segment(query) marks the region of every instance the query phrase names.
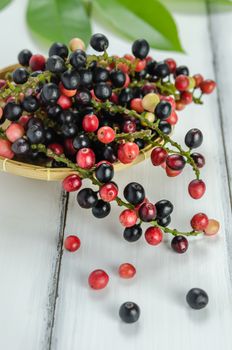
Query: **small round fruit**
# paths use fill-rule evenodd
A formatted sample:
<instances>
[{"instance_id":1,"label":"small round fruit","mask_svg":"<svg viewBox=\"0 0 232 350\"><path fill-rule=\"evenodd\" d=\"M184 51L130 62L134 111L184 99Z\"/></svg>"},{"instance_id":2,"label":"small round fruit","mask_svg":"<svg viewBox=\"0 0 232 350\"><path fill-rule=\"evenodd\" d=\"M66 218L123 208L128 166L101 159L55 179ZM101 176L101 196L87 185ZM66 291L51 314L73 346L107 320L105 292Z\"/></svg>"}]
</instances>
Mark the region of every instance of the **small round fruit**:
<instances>
[{"instance_id":1,"label":"small round fruit","mask_svg":"<svg viewBox=\"0 0 232 350\"><path fill-rule=\"evenodd\" d=\"M46 104L55 104L57 101L60 95L60 93L57 85L53 83L48 83L44 85L42 89L41 94L42 101Z\"/></svg>"},{"instance_id":2,"label":"small round fruit","mask_svg":"<svg viewBox=\"0 0 232 350\"><path fill-rule=\"evenodd\" d=\"M132 302L129 301L122 304L119 310L119 315L122 321L126 323L132 323L137 322L140 316L140 309L138 305L136 303Z\"/></svg>"},{"instance_id":3,"label":"small round fruit","mask_svg":"<svg viewBox=\"0 0 232 350\"><path fill-rule=\"evenodd\" d=\"M100 187L99 194L102 200L106 202L109 202L114 201L118 194L118 188L116 184L112 182L108 182Z\"/></svg>"},{"instance_id":4,"label":"small round fruit","mask_svg":"<svg viewBox=\"0 0 232 350\"><path fill-rule=\"evenodd\" d=\"M109 276L104 270L98 269L93 271L92 271L89 276L88 281L90 287L95 290L99 290L104 289L107 285L109 281Z\"/></svg>"},{"instance_id":5,"label":"small round fruit","mask_svg":"<svg viewBox=\"0 0 232 350\"><path fill-rule=\"evenodd\" d=\"M125 227L131 227L135 225L137 220L137 215L135 211L131 209L126 209L120 214L119 219L120 223Z\"/></svg>"},{"instance_id":6,"label":"small round fruit","mask_svg":"<svg viewBox=\"0 0 232 350\"><path fill-rule=\"evenodd\" d=\"M173 211L173 204L168 200L164 200L166 199L158 201L155 205L156 209L156 215L158 219L162 219L170 215Z\"/></svg>"},{"instance_id":7,"label":"small round fruit","mask_svg":"<svg viewBox=\"0 0 232 350\"><path fill-rule=\"evenodd\" d=\"M142 102L142 99L140 98L135 98L131 100L130 105L131 109L135 110L136 112L141 113L145 110L144 109Z\"/></svg>"},{"instance_id":8,"label":"small round fruit","mask_svg":"<svg viewBox=\"0 0 232 350\"><path fill-rule=\"evenodd\" d=\"M49 49L49 57L56 55L64 59L66 59L68 56L68 49L66 45L62 43L58 42L54 42Z\"/></svg>"},{"instance_id":9,"label":"small round fruit","mask_svg":"<svg viewBox=\"0 0 232 350\"><path fill-rule=\"evenodd\" d=\"M168 155L167 151L161 147L157 147L155 148L154 148L151 154L151 161L154 166L158 166L165 162L166 159Z\"/></svg>"},{"instance_id":10,"label":"small round fruit","mask_svg":"<svg viewBox=\"0 0 232 350\"><path fill-rule=\"evenodd\" d=\"M94 132L98 129L99 125L99 121L96 115L92 114L87 114L89 115L85 115L82 122L82 126L84 130L84 131L89 132Z\"/></svg>"},{"instance_id":11,"label":"small round fruit","mask_svg":"<svg viewBox=\"0 0 232 350\"><path fill-rule=\"evenodd\" d=\"M122 127L122 131L125 133L134 133L136 130L136 124L135 122L130 120L126 120L123 124Z\"/></svg>"},{"instance_id":12,"label":"small round fruit","mask_svg":"<svg viewBox=\"0 0 232 350\"><path fill-rule=\"evenodd\" d=\"M130 203L134 205L137 205L143 202L145 198L145 191L142 185L138 183L134 182L130 182L125 188L123 193L126 200Z\"/></svg>"},{"instance_id":13,"label":"small round fruit","mask_svg":"<svg viewBox=\"0 0 232 350\"><path fill-rule=\"evenodd\" d=\"M132 46L132 52L135 57L141 59L145 59L148 54L150 47L148 43L145 39L138 39L136 40L135 40Z\"/></svg>"},{"instance_id":14,"label":"small round fruit","mask_svg":"<svg viewBox=\"0 0 232 350\"><path fill-rule=\"evenodd\" d=\"M165 58L165 62L168 66L170 71L170 73L175 73L175 72L177 65L175 60L171 58L167 58L166 60Z\"/></svg>"},{"instance_id":15,"label":"small round fruit","mask_svg":"<svg viewBox=\"0 0 232 350\"><path fill-rule=\"evenodd\" d=\"M220 228L220 224L217 220L213 219L209 219L208 221L208 225L207 226L204 230L204 234L208 236L211 236L217 234Z\"/></svg>"},{"instance_id":16,"label":"small round fruit","mask_svg":"<svg viewBox=\"0 0 232 350\"><path fill-rule=\"evenodd\" d=\"M73 70L69 69L62 73L61 78L62 85L63 85L65 89L70 90L75 90L79 87L80 83L80 77L79 73Z\"/></svg>"},{"instance_id":17,"label":"small round fruit","mask_svg":"<svg viewBox=\"0 0 232 350\"><path fill-rule=\"evenodd\" d=\"M29 65L33 72L34 71L40 71L45 69L45 63L46 61L44 56L39 54L34 54L36 55L32 55L29 61Z\"/></svg>"},{"instance_id":18,"label":"small round fruit","mask_svg":"<svg viewBox=\"0 0 232 350\"><path fill-rule=\"evenodd\" d=\"M154 71L154 75L158 77L159 78L163 78L167 77L170 73L169 67L167 63L162 61L160 62L158 62L155 66Z\"/></svg>"},{"instance_id":19,"label":"small round fruit","mask_svg":"<svg viewBox=\"0 0 232 350\"><path fill-rule=\"evenodd\" d=\"M202 132L198 129L197 128L193 128L188 131L185 137L185 143L188 147L192 149L193 148L197 148L202 145L203 140L203 136Z\"/></svg>"},{"instance_id":20,"label":"small round fruit","mask_svg":"<svg viewBox=\"0 0 232 350\"><path fill-rule=\"evenodd\" d=\"M142 235L142 229L140 224L133 225L135 226L125 228L123 235L124 239L129 242L135 242L139 240Z\"/></svg>"},{"instance_id":21,"label":"small round fruit","mask_svg":"<svg viewBox=\"0 0 232 350\"><path fill-rule=\"evenodd\" d=\"M90 42L90 44L94 50L98 51L99 52L105 51L108 47L109 46L109 42L107 38L104 34L99 33L95 33L97 34L92 35Z\"/></svg>"},{"instance_id":22,"label":"small round fruit","mask_svg":"<svg viewBox=\"0 0 232 350\"><path fill-rule=\"evenodd\" d=\"M180 91L184 91L188 90L189 86L189 80L188 76L184 75L178 75L175 80L175 85L176 89Z\"/></svg>"},{"instance_id":23,"label":"small round fruit","mask_svg":"<svg viewBox=\"0 0 232 350\"><path fill-rule=\"evenodd\" d=\"M13 102L8 102L5 106L3 112L3 118L7 119L11 121L15 121L19 119L22 114L22 109L21 105L12 101Z\"/></svg>"},{"instance_id":24,"label":"small round fruit","mask_svg":"<svg viewBox=\"0 0 232 350\"><path fill-rule=\"evenodd\" d=\"M112 180L112 179L114 175L114 169L112 165L107 163L103 163L98 166L97 167L95 171L95 175L98 180L102 183L107 183Z\"/></svg>"},{"instance_id":25,"label":"small round fruit","mask_svg":"<svg viewBox=\"0 0 232 350\"><path fill-rule=\"evenodd\" d=\"M97 201L97 203L92 209L92 214L97 218L104 218L109 215L111 210L111 206L110 203L106 202L101 199Z\"/></svg>"},{"instance_id":26,"label":"small round fruit","mask_svg":"<svg viewBox=\"0 0 232 350\"><path fill-rule=\"evenodd\" d=\"M209 220L206 214L202 213L198 213L194 215L191 220L191 226L194 230L199 231L203 231L207 228L209 221Z\"/></svg>"},{"instance_id":27,"label":"small round fruit","mask_svg":"<svg viewBox=\"0 0 232 350\"><path fill-rule=\"evenodd\" d=\"M22 106L25 111L31 113L35 112L39 107L39 103L36 97L32 95L28 96L26 96L22 102Z\"/></svg>"},{"instance_id":28,"label":"small round fruit","mask_svg":"<svg viewBox=\"0 0 232 350\"><path fill-rule=\"evenodd\" d=\"M89 169L93 167L95 163L95 155L92 149L88 148L82 148L77 152L76 159L77 165L84 169Z\"/></svg>"},{"instance_id":29,"label":"small round fruit","mask_svg":"<svg viewBox=\"0 0 232 350\"><path fill-rule=\"evenodd\" d=\"M81 242L79 238L77 236L73 235L70 235L65 238L64 245L65 249L71 252L75 252L76 251L80 248L81 244Z\"/></svg>"},{"instance_id":30,"label":"small round fruit","mask_svg":"<svg viewBox=\"0 0 232 350\"><path fill-rule=\"evenodd\" d=\"M155 110L155 117L156 115L157 119L164 120L168 118L171 114L172 110L172 107L170 103L164 100L162 100L156 105Z\"/></svg>"},{"instance_id":31,"label":"small round fruit","mask_svg":"<svg viewBox=\"0 0 232 350\"><path fill-rule=\"evenodd\" d=\"M25 135L25 131L23 127L23 126L18 123L11 123L6 130L6 132L5 133L9 141L14 142L18 139L23 137L24 133Z\"/></svg>"},{"instance_id":32,"label":"small round fruit","mask_svg":"<svg viewBox=\"0 0 232 350\"><path fill-rule=\"evenodd\" d=\"M32 55L31 51L27 50L28 49L23 49L23 50L19 52L18 56L18 60L19 64L21 64L23 66L29 66L29 62Z\"/></svg>"},{"instance_id":33,"label":"small round fruit","mask_svg":"<svg viewBox=\"0 0 232 350\"><path fill-rule=\"evenodd\" d=\"M201 309L207 306L209 299L207 293L203 290L199 288L192 288L187 294L186 296L186 300L189 306L194 309L197 310Z\"/></svg>"},{"instance_id":34,"label":"small round fruit","mask_svg":"<svg viewBox=\"0 0 232 350\"><path fill-rule=\"evenodd\" d=\"M204 195L206 188L206 187L205 183L201 180L198 180L196 179L191 181L188 187L188 189L190 196L194 199L199 199Z\"/></svg>"},{"instance_id":35,"label":"small round fruit","mask_svg":"<svg viewBox=\"0 0 232 350\"><path fill-rule=\"evenodd\" d=\"M54 55L47 59L46 66L46 70L50 71L51 73L58 74L64 72L66 68L64 60L60 56Z\"/></svg>"},{"instance_id":36,"label":"small round fruit","mask_svg":"<svg viewBox=\"0 0 232 350\"><path fill-rule=\"evenodd\" d=\"M80 206L81 207L87 209L92 208L97 204L98 200L97 193L95 192L90 188L85 188L78 192L77 197L77 201Z\"/></svg>"},{"instance_id":37,"label":"small round fruit","mask_svg":"<svg viewBox=\"0 0 232 350\"><path fill-rule=\"evenodd\" d=\"M141 205L138 212L139 214L139 218L144 222L149 222L155 219L156 215L156 207L151 203L145 203Z\"/></svg>"},{"instance_id":38,"label":"small round fruit","mask_svg":"<svg viewBox=\"0 0 232 350\"><path fill-rule=\"evenodd\" d=\"M0 157L1 157L9 159L13 159L14 155L14 153L11 148L11 144L12 145L10 141L2 139L0 139Z\"/></svg>"},{"instance_id":39,"label":"small round fruit","mask_svg":"<svg viewBox=\"0 0 232 350\"><path fill-rule=\"evenodd\" d=\"M73 52L79 49L84 51L85 49L85 45L83 41L79 38L74 38L70 40L69 45L70 50Z\"/></svg>"},{"instance_id":40,"label":"small round fruit","mask_svg":"<svg viewBox=\"0 0 232 350\"><path fill-rule=\"evenodd\" d=\"M29 72L24 68L20 67L18 68L14 71L13 71L12 75L13 81L17 84L22 84L26 83L29 77Z\"/></svg>"},{"instance_id":41,"label":"small round fruit","mask_svg":"<svg viewBox=\"0 0 232 350\"><path fill-rule=\"evenodd\" d=\"M199 169L203 167L204 167L205 163L205 159L204 156L199 153L193 153L192 152L191 157L194 161L194 162Z\"/></svg>"},{"instance_id":42,"label":"small round fruit","mask_svg":"<svg viewBox=\"0 0 232 350\"><path fill-rule=\"evenodd\" d=\"M125 279L129 279L134 277L136 273L136 269L132 264L128 263L124 263L120 265L118 271L120 277Z\"/></svg>"},{"instance_id":43,"label":"small round fruit","mask_svg":"<svg viewBox=\"0 0 232 350\"><path fill-rule=\"evenodd\" d=\"M139 148L137 144L133 142L126 142L126 143L119 146L118 151L118 159L121 163L126 164L133 162L135 160L139 153Z\"/></svg>"},{"instance_id":44,"label":"small round fruit","mask_svg":"<svg viewBox=\"0 0 232 350\"><path fill-rule=\"evenodd\" d=\"M64 190L68 192L73 192L79 190L82 185L82 181L80 177L78 175L74 174L67 176L63 181L62 185Z\"/></svg>"},{"instance_id":45,"label":"small round fruit","mask_svg":"<svg viewBox=\"0 0 232 350\"><path fill-rule=\"evenodd\" d=\"M204 81L200 83L200 88L202 92L203 93L207 94L211 94L214 90L216 86L216 83L212 80L204 80Z\"/></svg>"},{"instance_id":46,"label":"small round fruit","mask_svg":"<svg viewBox=\"0 0 232 350\"><path fill-rule=\"evenodd\" d=\"M171 215L167 216L163 218L157 218L157 224L163 227L167 227L171 222L171 216L169 216Z\"/></svg>"},{"instance_id":47,"label":"small round fruit","mask_svg":"<svg viewBox=\"0 0 232 350\"><path fill-rule=\"evenodd\" d=\"M145 232L145 238L148 244L153 245L157 245L162 241L163 237L163 233L161 229L157 227L149 227Z\"/></svg>"},{"instance_id":48,"label":"small round fruit","mask_svg":"<svg viewBox=\"0 0 232 350\"><path fill-rule=\"evenodd\" d=\"M120 70L112 70L110 73L110 78L112 83L115 88L119 88L123 87L126 81L126 77L125 73L124 73Z\"/></svg>"},{"instance_id":49,"label":"small round fruit","mask_svg":"<svg viewBox=\"0 0 232 350\"><path fill-rule=\"evenodd\" d=\"M150 112L154 113L156 107L159 103L160 102L160 98L159 98L158 94L153 93L149 93L143 97L142 101L142 105L144 109Z\"/></svg>"},{"instance_id":50,"label":"small round fruit","mask_svg":"<svg viewBox=\"0 0 232 350\"><path fill-rule=\"evenodd\" d=\"M20 138L13 143L11 147L12 151L17 155L24 155L28 154L30 150L30 146L28 141L23 138Z\"/></svg>"},{"instance_id":51,"label":"small round fruit","mask_svg":"<svg viewBox=\"0 0 232 350\"><path fill-rule=\"evenodd\" d=\"M173 170L178 170L178 171L183 169L184 168L186 163L185 159L182 155L176 154L171 154L170 156L169 154L166 160L166 163L169 168Z\"/></svg>"},{"instance_id":52,"label":"small round fruit","mask_svg":"<svg viewBox=\"0 0 232 350\"><path fill-rule=\"evenodd\" d=\"M182 66L178 66L176 69L175 74L177 76L183 75L188 76L189 74L189 70L187 66L181 65Z\"/></svg>"},{"instance_id":53,"label":"small round fruit","mask_svg":"<svg viewBox=\"0 0 232 350\"><path fill-rule=\"evenodd\" d=\"M71 53L71 56L70 54L69 59L70 63L74 68L79 69L85 66L86 62L87 59L86 54L83 50L78 49Z\"/></svg>"},{"instance_id":54,"label":"small round fruit","mask_svg":"<svg viewBox=\"0 0 232 350\"><path fill-rule=\"evenodd\" d=\"M178 253L181 254L186 252L188 248L188 241L184 236L178 235L173 238L171 244L173 250Z\"/></svg>"},{"instance_id":55,"label":"small round fruit","mask_svg":"<svg viewBox=\"0 0 232 350\"><path fill-rule=\"evenodd\" d=\"M105 144L111 143L115 138L115 130L108 126L104 126L98 129L97 136L99 141Z\"/></svg>"},{"instance_id":56,"label":"small round fruit","mask_svg":"<svg viewBox=\"0 0 232 350\"><path fill-rule=\"evenodd\" d=\"M104 101L110 98L112 94L112 89L110 85L107 83L101 82L97 84L96 84L94 88L94 93L97 98Z\"/></svg>"}]
</instances>

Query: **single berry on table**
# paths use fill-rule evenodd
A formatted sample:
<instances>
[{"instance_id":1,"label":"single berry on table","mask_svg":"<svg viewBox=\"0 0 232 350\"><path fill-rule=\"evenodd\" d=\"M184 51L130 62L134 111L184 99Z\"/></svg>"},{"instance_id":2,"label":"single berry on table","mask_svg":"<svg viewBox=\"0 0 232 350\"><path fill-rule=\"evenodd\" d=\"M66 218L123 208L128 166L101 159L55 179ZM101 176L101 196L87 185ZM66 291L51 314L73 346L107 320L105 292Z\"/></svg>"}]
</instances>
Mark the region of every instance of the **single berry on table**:
<instances>
[{"instance_id":1,"label":"single berry on table","mask_svg":"<svg viewBox=\"0 0 232 350\"><path fill-rule=\"evenodd\" d=\"M119 315L122 321L126 323L132 323L137 322L140 316L140 309L138 305L136 303L132 302L129 301L122 304L119 310Z\"/></svg>"},{"instance_id":2,"label":"single berry on table","mask_svg":"<svg viewBox=\"0 0 232 350\"><path fill-rule=\"evenodd\" d=\"M90 287L95 290L99 290L104 289L107 285L109 281L109 276L104 270L98 269L93 271L92 271L89 276L88 281Z\"/></svg>"},{"instance_id":3,"label":"single berry on table","mask_svg":"<svg viewBox=\"0 0 232 350\"><path fill-rule=\"evenodd\" d=\"M208 221L208 225L207 226L204 230L204 234L208 236L211 236L217 234L220 228L220 224L217 220L213 219L209 219Z\"/></svg>"},{"instance_id":4,"label":"single berry on table","mask_svg":"<svg viewBox=\"0 0 232 350\"><path fill-rule=\"evenodd\" d=\"M125 279L129 279L134 277L136 273L136 269L132 264L128 263L124 263L120 265L118 271L120 277Z\"/></svg>"},{"instance_id":5,"label":"single berry on table","mask_svg":"<svg viewBox=\"0 0 232 350\"><path fill-rule=\"evenodd\" d=\"M207 306L209 299L207 293L203 290L199 288L193 288L187 293L186 300L187 302L190 307L196 310L202 309L203 308Z\"/></svg>"},{"instance_id":6,"label":"single berry on table","mask_svg":"<svg viewBox=\"0 0 232 350\"><path fill-rule=\"evenodd\" d=\"M64 245L65 249L71 252L75 252L76 251L80 248L81 244L81 243L80 239L76 236L74 235L70 235L65 238Z\"/></svg>"}]
</instances>

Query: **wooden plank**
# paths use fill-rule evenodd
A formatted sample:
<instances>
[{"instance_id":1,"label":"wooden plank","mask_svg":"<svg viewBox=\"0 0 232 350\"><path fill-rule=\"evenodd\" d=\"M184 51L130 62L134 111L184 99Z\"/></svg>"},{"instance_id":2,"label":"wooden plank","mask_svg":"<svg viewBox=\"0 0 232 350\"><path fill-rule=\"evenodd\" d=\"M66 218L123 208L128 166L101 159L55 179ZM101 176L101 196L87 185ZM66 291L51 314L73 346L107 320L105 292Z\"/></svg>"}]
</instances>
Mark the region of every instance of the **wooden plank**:
<instances>
[{"instance_id":1,"label":"wooden plank","mask_svg":"<svg viewBox=\"0 0 232 350\"><path fill-rule=\"evenodd\" d=\"M230 325L232 320L231 301L231 288L228 265L228 256L225 231L231 224L226 169L224 161L220 120L219 116L217 95L215 94L208 99L203 107L193 106L181 113L179 125L175 128L175 138L182 143L186 131L193 127L199 127L205 135L204 144L199 151L206 155L207 165L202 172L202 177L207 180L207 193L200 201L192 201L187 194L187 185L192 178L191 170L186 170L183 175L175 179L166 178L161 169L153 169L149 161L134 168L117 174L115 179L121 189L130 181L142 182L149 197L154 202L162 198L169 198L175 205L172 225L186 229L193 214L204 210L209 216L221 220L221 231L219 237L209 238L203 237L191 239L189 251L183 255L177 255L170 248L168 236L160 247L148 247L142 239L135 244L126 243L122 237L122 229L118 222L119 208L113 207L111 216L101 221L93 218L90 213L77 207L75 195L71 195L65 234L78 234L82 241L82 248L75 255L64 251L61 268L59 291L53 334L52 349L81 350L107 349L150 350L158 349L167 350L186 349L190 350L217 349L230 350L232 345ZM206 77L214 78L213 58L208 30L208 21L205 9L205 16L177 15L177 19L182 39L187 55L173 55L180 63L189 65L193 73L203 72ZM209 293L210 301L208 308L197 312L188 308L185 301L185 296L189 289L196 286L204 289ZM121 303L128 300L136 301L141 307L142 312L140 321L133 325L122 324L118 317L118 310ZM94 292L88 288L87 281L89 272L96 268L102 268L109 272L111 280L106 290ZM117 275L117 268L119 264L128 261L134 263L138 271L136 279L132 281L121 281ZM130 50L129 44L107 33L111 44L110 53L123 53ZM153 51L154 56L159 58L171 55ZM95 25L93 29L97 32L103 31L100 26Z\"/></svg>"}]
</instances>

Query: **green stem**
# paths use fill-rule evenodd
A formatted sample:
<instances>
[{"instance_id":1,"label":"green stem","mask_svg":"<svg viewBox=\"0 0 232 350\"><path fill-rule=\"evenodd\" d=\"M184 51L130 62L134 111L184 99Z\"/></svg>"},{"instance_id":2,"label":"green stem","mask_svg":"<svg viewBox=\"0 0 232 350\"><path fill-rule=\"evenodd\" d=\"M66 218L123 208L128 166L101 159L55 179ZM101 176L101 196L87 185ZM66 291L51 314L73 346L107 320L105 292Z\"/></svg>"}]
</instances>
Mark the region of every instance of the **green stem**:
<instances>
[{"instance_id":1,"label":"green stem","mask_svg":"<svg viewBox=\"0 0 232 350\"><path fill-rule=\"evenodd\" d=\"M187 232L189 231L185 232L182 232L175 229L167 228L169 227L164 227L158 224L157 221L153 221L151 222L154 226L155 227L159 227L163 232L171 234L174 236L182 235L183 236L196 236L202 233L203 232L198 231L194 231L194 230Z\"/></svg>"}]
</instances>

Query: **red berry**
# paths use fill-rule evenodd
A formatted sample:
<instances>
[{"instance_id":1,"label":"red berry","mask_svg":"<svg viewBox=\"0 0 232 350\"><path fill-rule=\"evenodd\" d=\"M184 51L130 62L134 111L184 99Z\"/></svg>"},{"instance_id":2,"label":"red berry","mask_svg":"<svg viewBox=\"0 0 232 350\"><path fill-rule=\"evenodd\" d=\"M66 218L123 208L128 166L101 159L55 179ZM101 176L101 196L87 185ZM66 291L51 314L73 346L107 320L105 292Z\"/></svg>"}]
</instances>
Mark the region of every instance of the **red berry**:
<instances>
[{"instance_id":1,"label":"red berry","mask_svg":"<svg viewBox=\"0 0 232 350\"><path fill-rule=\"evenodd\" d=\"M91 150L93 149L87 148L82 148L77 152L76 159L77 165L84 169L89 169L93 167L95 163L95 153Z\"/></svg>"},{"instance_id":2,"label":"red berry","mask_svg":"<svg viewBox=\"0 0 232 350\"><path fill-rule=\"evenodd\" d=\"M127 60L131 61L131 63L134 59L134 56L130 54L124 54L124 58Z\"/></svg>"},{"instance_id":3,"label":"red berry","mask_svg":"<svg viewBox=\"0 0 232 350\"><path fill-rule=\"evenodd\" d=\"M64 140L64 144L65 150L68 155L75 155L77 152L73 145L73 140L72 138L68 138Z\"/></svg>"},{"instance_id":4,"label":"red berry","mask_svg":"<svg viewBox=\"0 0 232 350\"><path fill-rule=\"evenodd\" d=\"M206 188L206 187L205 183L201 180L198 180L196 179L191 181L188 187L188 189L190 196L194 199L199 199L204 195Z\"/></svg>"},{"instance_id":5,"label":"red berry","mask_svg":"<svg viewBox=\"0 0 232 350\"><path fill-rule=\"evenodd\" d=\"M186 252L188 248L188 241L184 236L178 235L180 236L175 236L172 240L171 245L174 251L181 254Z\"/></svg>"},{"instance_id":6,"label":"red berry","mask_svg":"<svg viewBox=\"0 0 232 350\"><path fill-rule=\"evenodd\" d=\"M115 132L111 127L107 126L100 127L97 133L97 136L99 141L105 144L111 143L115 138Z\"/></svg>"},{"instance_id":7,"label":"red berry","mask_svg":"<svg viewBox=\"0 0 232 350\"><path fill-rule=\"evenodd\" d=\"M163 238L163 234L161 229L157 227L149 227L145 232L145 238L148 244L153 245L157 245L161 242Z\"/></svg>"},{"instance_id":8,"label":"red berry","mask_svg":"<svg viewBox=\"0 0 232 350\"><path fill-rule=\"evenodd\" d=\"M128 74L126 72L125 74L126 77L125 82L123 88L125 88L129 86L130 82L130 78Z\"/></svg>"},{"instance_id":9,"label":"red berry","mask_svg":"<svg viewBox=\"0 0 232 350\"><path fill-rule=\"evenodd\" d=\"M136 123L130 120L127 120L123 123L122 128L124 133L132 133L136 131Z\"/></svg>"},{"instance_id":10,"label":"red berry","mask_svg":"<svg viewBox=\"0 0 232 350\"><path fill-rule=\"evenodd\" d=\"M186 163L185 159L182 155L174 154L170 154L172 155L168 155L168 158L167 156L166 161L167 167L173 170L178 170L178 171L183 169L184 168Z\"/></svg>"},{"instance_id":11,"label":"red berry","mask_svg":"<svg viewBox=\"0 0 232 350\"><path fill-rule=\"evenodd\" d=\"M140 72L145 69L146 65L146 60L139 60L135 67L135 71L138 72Z\"/></svg>"},{"instance_id":12,"label":"red berry","mask_svg":"<svg viewBox=\"0 0 232 350\"><path fill-rule=\"evenodd\" d=\"M174 111L172 111L171 115L166 119L166 123L167 122L171 125L176 125L178 121L178 116L176 112Z\"/></svg>"},{"instance_id":13,"label":"red berry","mask_svg":"<svg viewBox=\"0 0 232 350\"><path fill-rule=\"evenodd\" d=\"M94 132L98 129L99 125L99 121L96 115L92 114L87 114L89 115L85 115L82 122L82 126L84 130L84 131L89 132Z\"/></svg>"},{"instance_id":14,"label":"red berry","mask_svg":"<svg viewBox=\"0 0 232 350\"><path fill-rule=\"evenodd\" d=\"M191 104L193 100L193 96L191 92L187 91L183 91L181 94L181 102L186 105L190 104L190 102Z\"/></svg>"},{"instance_id":15,"label":"red berry","mask_svg":"<svg viewBox=\"0 0 232 350\"><path fill-rule=\"evenodd\" d=\"M0 140L0 156L4 158L12 159L14 156L14 154L12 150L11 149L11 142L7 140L1 139Z\"/></svg>"},{"instance_id":16,"label":"red berry","mask_svg":"<svg viewBox=\"0 0 232 350\"><path fill-rule=\"evenodd\" d=\"M139 113L142 113L144 110L142 103L142 99L140 98L135 98L131 100L130 105L131 109L132 109Z\"/></svg>"},{"instance_id":17,"label":"red berry","mask_svg":"<svg viewBox=\"0 0 232 350\"><path fill-rule=\"evenodd\" d=\"M105 184L100 187L99 194L102 200L106 202L110 202L114 200L117 197L118 193L118 188L116 184L112 182L110 182Z\"/></svg>"},{"instance_id":18,"label":"red berry","mask_svg":"<svg viewBox=\"0 0 232 350\"><path fill-rule=\"evenodd\" d=\"M29 65L32 70L32 71L43 70L45 69L45 63L46 61L44 56L39 54L34 54L36 55L32 55L29 62Z\"/></svg>"},{"instance_id":19,"label":"red berry","mask_svg":"<svg viewBox=\"0 0 232 350\"><path fill-rule=\"evenodd\" d=\"M134 160L135 160L139 153L139 149L138 145L132 142L128 142L124 144L119 146L118 151L118 160L124 164L130 163Z\"/></svg>"},{"instance_id":20,"label":"red berry","mask_svg":"<svg viewBox=\"0 0 232 350\"><path fill-rule=\"evenodd\" d=\"M156 215L156 207L151 203L145 203L141 205L139 209L139 217L142 221L147 222L149 222L155 219Z\"/></svg>"},{"instance_id":21,"label":"red berry","mask_svg":"<svg viewBox=\"0 0 232 350\"><path fill-rule=\"evenodd\" d=\"M202 83L204 79L202 75L201 74L197 74L193 76L193 78L195 81L195 87L199 87L201 83Z\"/></svg>"},{"instance_id":22,"label":"red berry","mask_svg":"<svg viewBox=\"0 0 232 350\"><path fill-rule=\"evenodd\" d=\"M202 92L202 93L209 94L211 94L214 90L216 86L216 83L212 80L205 80L200 84L200 88Z\"/></svg>"},{"instance_id":23,"label":"red berry","mask_svg":"<svg viewBox=\"0 0 232 350\"><path fill-rule=\"evenodd\" d=\"M57 103L61 108L65 110L65 109L69 109L72 105L72 100L68 97L64 95L61 95L57 101Z\"/></svg>"},{"instance_id":24,"label":"red berry","mask_svg":"<svg viewBox=\"0 0 232 350\"><path fill-rule=\"evenodd\" d=\"M89 286L93 289L97 290L104 289L107 285L109 281L109 277L107 273L103 270L99 269L92 271L89 276L88 280Z\"/></svg>"},{"instance_id":25,"label":"red berry","mask_svg":"<svg viewBox=\"0 0 232 350\"><path fill-rule=\"evenodd\" d=\"M125 227L131 227L135 225L137 220L137 215L135 211L131 209L126 209L120 214L119 219L121 224Z\"/></svg>"},{"instance_id":26,"label":"red berry","mask_svg":"<svg viewBox=\"0 0 232 350\"><path fill-rule=\"evenodd\" d=\"M27 115L23 115L19 118L18 123L24 127L24 129L27 125L29 121L32 117L33 116Z\"/></svg>"},{"instance_id":27,"label":"red berry","mask_svg":"<svg viewBox=\"0 0 232 350\"><path fill-rule=\"evenodd\" d=\"M197 231L201 231L205 230L208 225L209 221L209 220L206 214L202 213L196 213L191 220L191 225L193 229Z\"/></svg>"},{"instance_id":28,"label":"red berry","mask_svg":"<svg viewBox=\"0 0 232 350\"><path fill-rule=\"evenodd\" d=\"M182 172L182 170L174 170L170 168L166 165L165 169L166 171L167 176L170 177L175 177L181 174Z\"/></svg>"},{"instance_id":29,"label":"red berry","mask_svg":"<svg viewBox=\"0 0 232 350\"><path fill-rule=\"evenodd\" d=\"M55 155L60 155L64 153L64 151L63 146L57 143L53 143L54 144L50 144L48 147L49 149L53 151L53 153L57 154Z\"/></svg>"},{"instance_id":30,"label":"red berry","mask_svg":"<svg viewBox=\"0 0 232 350\"><path fill-rule=\"evenodd\" d=\"M185 104L183 104L181 100L177 100L179 101L176 101L176 110L180 111L184 109L185 108Z\"/></svg>"},{"instance_id":31,"label":"red berry","mask_svg":"<svg viewBox=\"0 0 232 350\"><path fill-rule=\"evenodd\" d=\"M81 243L80 239L77 236L73 235L69 235L71 236L67 236L64 242L64 245L65 249L71 252L73 252L79 249L81 244Z\"/></svg>"},{"instance_id":32,"label":"red berry","mask_svg":"<svg viewBox=\"0 0 232 350\"><path fill-rule=\"evenodd\" d=\"M72 175L67 176L63 181L62 185L64 190L68 192L71 192L76 191L82 186L82 182L81 178L77 175L76 174L72 174Z\"/></svg>"},{"instance_id":33,"label":"red berry","mask_svg":"<svg viewBox=\"0 0 232 350\"><path fill-rule=\"evenodd\" d=\"M16 123L11 123L6 130L6 135L9 141L14 142L20 138L24 135L25 131L23 127L23 126L18 123L14 122Z\"/></svg>"},{"instance_id":34,"label":"red berry","mask_svg":"<svg viewBox=\"0 0 232 350\"><path fill-rule=\"evenodd\" d=\"M132 264L128 263L124 263L119 266L118 272L121 278L128 279L132 278L134 277L136 273L136 269Z\"/></svg>"},{"instance_id":35,"label":"red berry","mask_svg":"<svg viewBox=\"0 0 232 350\"><path fill-rule=\"evenodd\" d=\"M189 80L188 76L184 75L178 75L175 80L175 86L177 90L182 91L186 91L188 89L189 85Z\"/></svg>"},{"instance_id":36,"label":"red berry","mask_svg":"<svg viewBox=\"0 0 232 350\"><path fill-rule=\"evenodd\" d=\"M114 92L113 92L110 98L110 101L115 104L118 104L118 95Z\"/></svg>"},{"instance_id":37,"label":"red berry","mask_svg":"<svg viewBox=\"0 0 232 350\"><path fill-rule=\"evenodd\" d=\"M117 68L121 70L122 72L127 73L129 71L129 67L127 63L120 62L117 64Z\"/></svg>"},{"instance_id":38,"label":"red berry","mask_svg":"<svg viewBox=\"0 0 232 350\"><path fill-rule=\"evenodd\" d=\"M170 71L170 73L174 73L176 69L177 65L175 60L171 58L167 58L166 60L165 58L165 62L168 66Z\"/></svg>"},{"instance_id":39,"label":"red berry","mask_svg":"<svg viewBox=\"0 0 232 350\"><path fill-rule=\"evenodd\" d=\"M62 95L64 95L68 97L72 97L76 95L77 91L75 88L75 90L71 90L65 89L65 88L61 82L59 84L59 89Z\"/></svg>"},{"instance_id":40,"label":"red berry","mask_svg":"<svg viewBox=\"0 0 232 350\"><path fill-rule=\"evenodd\" d=\"M158 166L165 162L166 158L167 158L168 154L165 149L164 149L161 147L157 147L155 148L154 148L151 154L151 161L154 166Z\"/></svg>"}]
</instances>

